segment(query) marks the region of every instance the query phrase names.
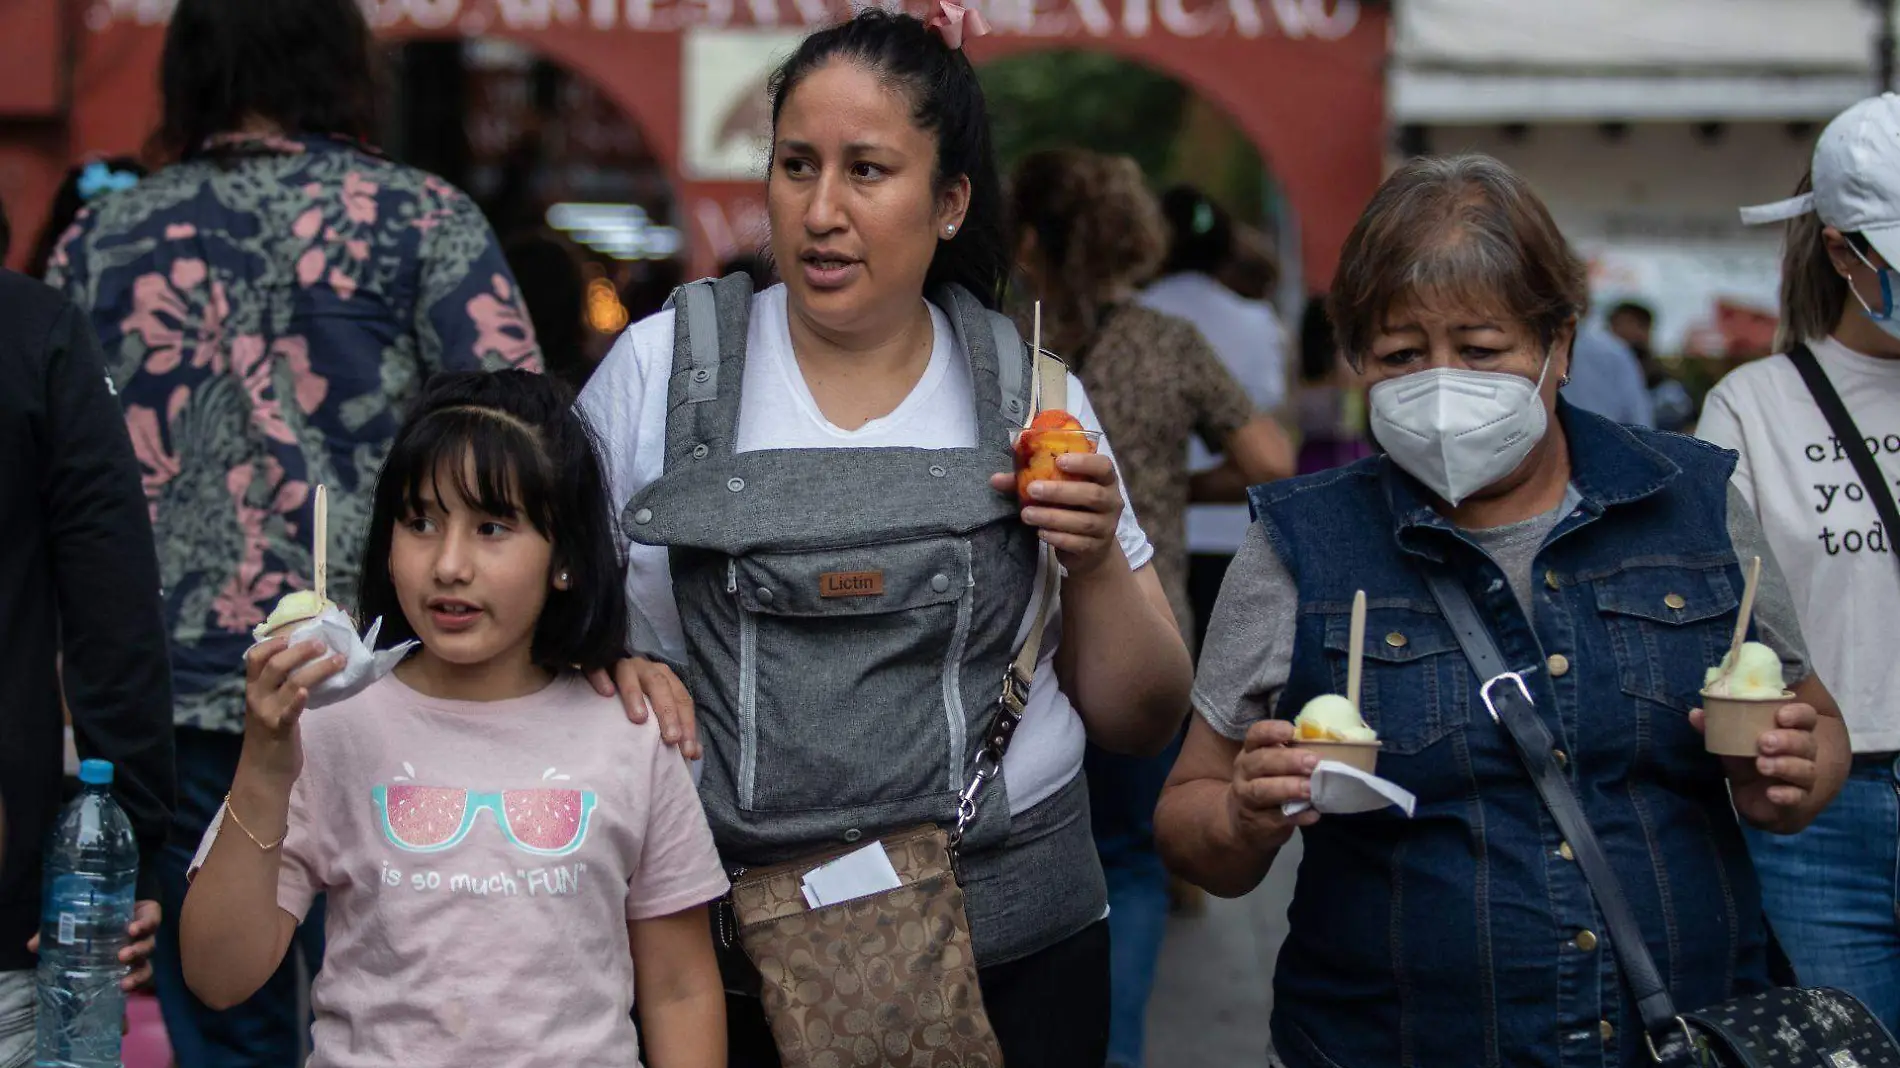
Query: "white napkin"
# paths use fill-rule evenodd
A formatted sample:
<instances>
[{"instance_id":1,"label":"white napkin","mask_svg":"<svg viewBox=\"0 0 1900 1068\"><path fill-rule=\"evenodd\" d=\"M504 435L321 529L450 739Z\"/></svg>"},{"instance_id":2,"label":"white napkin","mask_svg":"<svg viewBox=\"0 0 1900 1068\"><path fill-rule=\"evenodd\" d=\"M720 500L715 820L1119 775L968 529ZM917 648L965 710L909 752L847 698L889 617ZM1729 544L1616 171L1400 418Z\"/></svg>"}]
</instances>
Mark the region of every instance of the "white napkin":
<instances>
[{"instance_id":1,"label":"white napkin","mask_svg":"<svg viewBox=\"0 0 1900 1068\"><path fill-rule=\"evenodd\" d=\"M372 652L382 620L378 618L360 639L348 617L339 607L331 606L316 617L294 626L287 634L292 644L318 639L334 652L346 656L344 669L310 690L306 709L321 708L355 695L391 671L418 642L412 640L387 650Z\"/></svg>"},{"instance_id":2,"label":"white napkin","mask_svg":"<svg viewBox=\"0 0 1900 1068\"><path fill-rule=\"evenodd\" d=\"M1311 799L1286 802L1283 806L1283 814L1291 817L1312 807L1323 814L1340 815L1374 811L1390 806L1399 807L1408 818L1414 813L1415 796L1396 784L1336 761L1320 760L1311 775Z\"/></svg>"}]
</instances>

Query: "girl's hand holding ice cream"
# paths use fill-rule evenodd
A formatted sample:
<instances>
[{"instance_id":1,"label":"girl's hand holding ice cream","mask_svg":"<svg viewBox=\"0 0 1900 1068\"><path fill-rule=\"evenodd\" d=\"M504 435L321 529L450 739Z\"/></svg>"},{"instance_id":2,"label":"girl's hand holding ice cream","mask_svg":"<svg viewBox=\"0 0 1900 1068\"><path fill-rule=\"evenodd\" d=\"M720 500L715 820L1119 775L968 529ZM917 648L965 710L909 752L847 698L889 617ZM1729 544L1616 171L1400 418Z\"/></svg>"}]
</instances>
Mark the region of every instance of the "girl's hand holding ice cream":
<instances>
[{"instance_id":1,"label":"girl's hand holding ice cream","mask_svg":"<svg viewBox=\"0 0 1900 1068\"><path fill-rule=\"evenodd\" d=\"M246 712L243 763L282 782L294 781L301 770L301 751L296 724L305 710L310 690L343 669L347 658L332 652L321 641L305 641L292 645L288 638L274 637L255 645L246 655Z\"/></svg>"}]
</instances>

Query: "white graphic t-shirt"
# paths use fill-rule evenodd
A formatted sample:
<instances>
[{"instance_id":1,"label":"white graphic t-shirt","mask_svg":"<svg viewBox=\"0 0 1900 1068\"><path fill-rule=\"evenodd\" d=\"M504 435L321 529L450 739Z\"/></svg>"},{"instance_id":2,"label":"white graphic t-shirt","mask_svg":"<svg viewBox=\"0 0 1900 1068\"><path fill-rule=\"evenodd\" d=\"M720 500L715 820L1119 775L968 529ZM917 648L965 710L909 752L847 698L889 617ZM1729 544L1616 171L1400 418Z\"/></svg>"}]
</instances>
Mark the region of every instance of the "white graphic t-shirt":
<instances>
[{"instance_id":1,"label":"white graphic t-shirt","mask_svg":"<svg viewBox=\"0 0 1900 1068\"><path fill-rule=\"evenodd\" d=\"M325 959L311 995L316 1014L311 1068L403 1065L638 1066L638 1050L630 1013L635 992L627 923L681 912L719 897L728 889L684 759L662 743L655 722L630 724L617 698L600 698L580 676L566 675L536 694L507 701L478 703L430 699L390 675L352 699L309 713L301 720L305 766L293 790L279 891L279 907L301 920L317 892L327 892Z\"/></svg>"},{"instance_id":2,"label":"white graphic t-shirt","mask_svg":"<svg viewBox=\"0 0 1900 1068\"><path fill-rule=\"evenodd\" d=\"M1733 482L1752 505L1791 588L1814 670L1842 707L1856 753L1900 750L1900 659L1884 646L1900 616L1900 570L1891 533L1885 530L1852 465L1790 359L1776 355L1744 366L1728 376L1709 395L1696 433L1706 440L1741 453ZM1900 361L1868 357L1828 337L1809 344L1862 434L1892 493L1900 491Z\"/></svg>"}]
</instances>

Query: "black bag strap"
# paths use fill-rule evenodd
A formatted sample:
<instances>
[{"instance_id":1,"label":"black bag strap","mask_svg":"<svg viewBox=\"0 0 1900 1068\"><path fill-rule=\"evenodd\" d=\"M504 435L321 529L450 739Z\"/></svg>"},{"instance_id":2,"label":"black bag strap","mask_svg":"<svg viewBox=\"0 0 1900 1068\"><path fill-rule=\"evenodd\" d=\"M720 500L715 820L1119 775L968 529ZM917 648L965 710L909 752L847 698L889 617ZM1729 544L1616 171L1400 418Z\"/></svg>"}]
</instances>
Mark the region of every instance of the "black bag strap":
<instances>
[{"instance_id":1,"label":"black bag strap","mask_svg":"<svg viewBox=\"0 0 1900 1068\"><path fill-rule=\"evenodd\" d=\"M1863 488L1875 507L1889 542L1900 536L1900 514L1890 485L1879 468L1863 436L1815 355L1805 343L1797 343L1787 355L1799 373L1849 460Z\"/></svg>"},{"instance_id":2,"label":"black bag strap","mask_svg":"<svg viewBox=\"0 0 1900 1068\"><path fill-rule=\"evenodd\" d=\"M1617 878L1569 781L1555 758L1556 741L1537 713L1522 675L1510 669L1463 583L1449 571L1433 568L1424 575L1433 596L1482 682L1480 694L1493 719L1505 729L1542 799L1569 844L1593 894L1609 933L1611 946L1635 998L1652 1057L1660 1064L1672 1064L1689 1054L1693 1041L1675 1008Z\"/></svg>"}]
</instances>

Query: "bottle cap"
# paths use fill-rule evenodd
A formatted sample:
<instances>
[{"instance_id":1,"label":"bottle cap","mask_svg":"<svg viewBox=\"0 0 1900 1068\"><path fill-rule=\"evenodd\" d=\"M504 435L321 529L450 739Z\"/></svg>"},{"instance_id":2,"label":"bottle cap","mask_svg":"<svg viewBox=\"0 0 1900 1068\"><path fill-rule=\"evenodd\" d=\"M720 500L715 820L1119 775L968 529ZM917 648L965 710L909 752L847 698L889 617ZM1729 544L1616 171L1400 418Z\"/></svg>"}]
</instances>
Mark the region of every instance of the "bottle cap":
<instances>
[{"instance_id":1,"label":"bottle cap","mask_svg":"<svg viewBox=\"0 0 1900 1068\"><path fill-rule=\"evenodd\" d=\"M90 785L108 785L113 781L114 769L112 762L95 759L89 759L81 762L78 777L82 783Z\"/></svg>"}]
</instances>

